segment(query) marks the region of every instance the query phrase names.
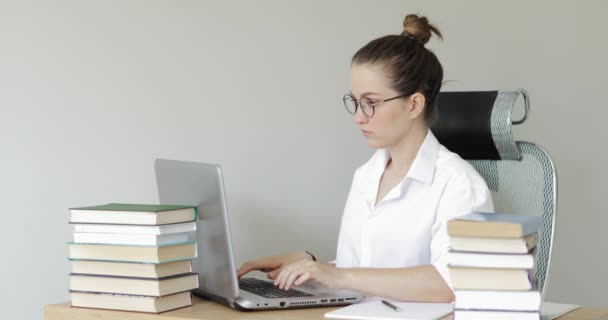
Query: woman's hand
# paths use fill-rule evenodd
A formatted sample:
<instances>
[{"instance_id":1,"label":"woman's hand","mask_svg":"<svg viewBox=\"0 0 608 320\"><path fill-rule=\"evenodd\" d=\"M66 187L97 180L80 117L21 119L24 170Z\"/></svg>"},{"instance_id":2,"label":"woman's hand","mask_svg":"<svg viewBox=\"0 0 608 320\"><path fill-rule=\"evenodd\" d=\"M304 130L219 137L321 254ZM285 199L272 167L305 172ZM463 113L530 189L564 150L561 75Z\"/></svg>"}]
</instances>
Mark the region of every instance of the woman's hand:
<instances>
[{"instance_id":1,"label":"woman's hand","mask_svg":"<svg viewBox=\"0 0 608 320\"><path fill-rule=\"evenodd\" d=\"M271 279L275 279L284 266L299 261L312 261L312 257L306 252L302 251L303 252L294 252L283 254L266 257L246 262L240 266L237 272L239 278L251 271L256 270L267 272L267 276Z\"/></svg>"},{"instance_id":2,"label":"woman's hand","mask_svg":"<svg viewBox=\"0 0 608 320\"><path fill-rule=\"evenodd\" d=\"M307 281L312 280L318 282L327 287L334 289L340 289L343 285L344 279L346 276L345 269L336 268L335 265L331 264L308 260L301 260L284 266L273 283L281 289L289 290L294 285L300 285Z\"/></svg>"}]
</instances>

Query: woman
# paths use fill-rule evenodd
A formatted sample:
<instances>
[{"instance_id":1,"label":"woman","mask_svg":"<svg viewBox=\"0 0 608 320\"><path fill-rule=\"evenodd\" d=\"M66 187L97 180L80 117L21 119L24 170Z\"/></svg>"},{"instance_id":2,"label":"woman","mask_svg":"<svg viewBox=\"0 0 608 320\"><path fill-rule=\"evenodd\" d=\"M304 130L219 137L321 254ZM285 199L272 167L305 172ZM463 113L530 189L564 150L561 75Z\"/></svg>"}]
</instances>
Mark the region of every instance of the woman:
<instances>
[{"instance_id":1,"label":"woman","mask_svg":"<svg viewBox=\"0 0 608 320\"><path fill-rule=\"evenodd\" d=\"M239 277L252 270L265 271L278 287L285 289L313 280L332 288L355 290L369 295L380 296L405 301L448 302L453 300L446 258L449 248L446 224L448 220L475 211L493 212L490 193L484 181L471 165L439 144L429 128L436 110L436 101L442 82L443 70L435 54L424 47L433 33L441 38L441 33L424 17L406 15L402 35L390 35L373 40L358 51L351 61L351 93L344 95L344 104L354 118L369 146L378 149L369 161L356 171L342 218L335 264L318 262L309 252L294 252L247 262L239 269Z\"/></svg>"}]
</instances>

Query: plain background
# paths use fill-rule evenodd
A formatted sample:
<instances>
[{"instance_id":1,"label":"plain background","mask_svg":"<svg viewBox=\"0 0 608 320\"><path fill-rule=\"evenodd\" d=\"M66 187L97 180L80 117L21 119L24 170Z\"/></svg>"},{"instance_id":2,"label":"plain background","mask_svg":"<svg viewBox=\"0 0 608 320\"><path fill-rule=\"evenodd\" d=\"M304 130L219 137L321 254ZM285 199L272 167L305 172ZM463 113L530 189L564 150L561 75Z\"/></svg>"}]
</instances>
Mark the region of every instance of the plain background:
<instances>
[{"instance_id":1,"label":"plain background","mask_svg":"<svg viewBox=\"0 0 608 320\"><path fill-rule=\"evenodd\" d=\"M605 231L608 219L604 190L608 175L603 161L608 155L602 131L608 115L605 101L608 47L606 40L608 2L602 1L291 1L101 1L0 1L0 192L2 203L0 318L42 319L43 305L67 300L69 264L66 258L71 232L68 222L68 207L116 202L153 203L158 201L152 163L156 157L220 163L224 169L237 260L286 251L308 249L323 259L333 259L341 213L353 173L372 153L341 104L341 96L349 90L349 61L356 50L375 37L399 33L405 13L423 13L444 32L444 42L433 41L427 46L436 52L445 69L446 90L480 90L525 88L531 95L532 111L527 123L514 129L516 137L541 144L553 156L559 174L559 200L555 244L547 297L550 301L607 307L605 266L608 262Z\"/></svg>"}]
</instances>

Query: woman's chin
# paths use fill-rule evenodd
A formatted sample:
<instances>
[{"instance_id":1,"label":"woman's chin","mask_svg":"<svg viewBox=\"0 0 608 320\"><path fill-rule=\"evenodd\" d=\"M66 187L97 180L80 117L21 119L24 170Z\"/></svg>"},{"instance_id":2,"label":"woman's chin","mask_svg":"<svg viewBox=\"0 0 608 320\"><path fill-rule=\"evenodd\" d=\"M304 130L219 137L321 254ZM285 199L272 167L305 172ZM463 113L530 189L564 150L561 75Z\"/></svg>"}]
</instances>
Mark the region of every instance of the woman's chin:
<instances>
[{"instance_id":1,"label":"woman's chin","mask_svg":"<svg viewBox=\"0 0 608 320\"><path fill-rule=\"evenodd\" d=\"M372 148L376 149L380 149L384 148L384 144L380 141L376 139L368 137L367 136L366 141L367 145Z\"/></svg>"}]
</instances>

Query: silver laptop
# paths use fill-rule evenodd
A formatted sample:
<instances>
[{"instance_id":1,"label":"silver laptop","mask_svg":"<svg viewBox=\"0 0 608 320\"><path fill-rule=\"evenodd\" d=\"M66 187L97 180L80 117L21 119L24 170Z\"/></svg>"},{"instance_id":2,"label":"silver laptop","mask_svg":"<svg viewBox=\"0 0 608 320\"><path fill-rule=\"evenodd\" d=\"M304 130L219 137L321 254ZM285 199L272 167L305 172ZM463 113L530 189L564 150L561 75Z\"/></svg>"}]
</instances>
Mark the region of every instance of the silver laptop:
<instances>
[{"instance_id":1,"label":"silver laptop","mask_svg":"<svg viewBox=\"0 0 608 320\"><path fill-rule=\"evenodd\" d=\"M237 279L236 268L233 252L222 172L219 165L158 159L154 163L160 204L186 204L196 206L199 214L197 224L198 257L193 260L193 271L199 274L200 287L193 292L197 295L219 302L237 310L257 310L342 305L357 302L363 298L361 294L345 290L333 290L311 283L306 283L289 290L281 290L264 276L249 276Z\"/></svg>"}]
</instances>

